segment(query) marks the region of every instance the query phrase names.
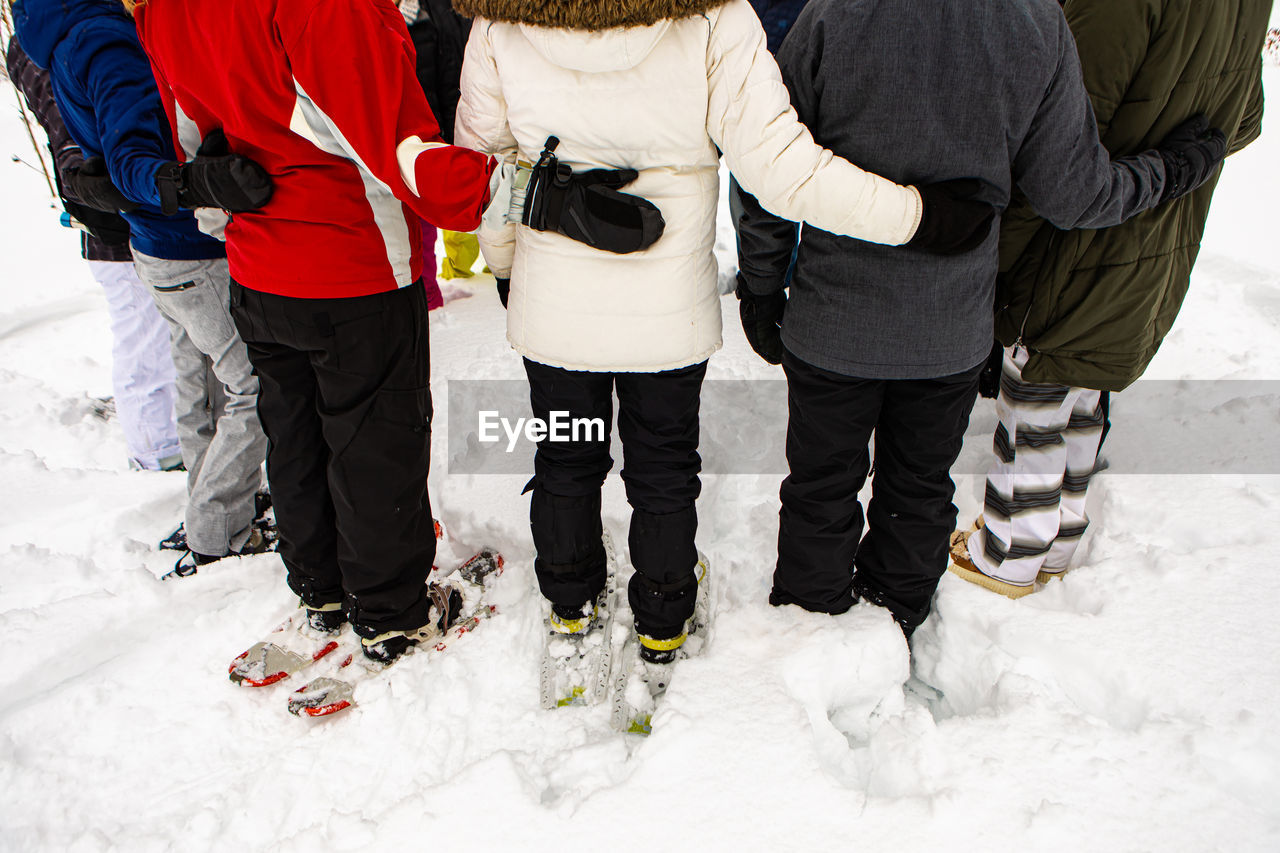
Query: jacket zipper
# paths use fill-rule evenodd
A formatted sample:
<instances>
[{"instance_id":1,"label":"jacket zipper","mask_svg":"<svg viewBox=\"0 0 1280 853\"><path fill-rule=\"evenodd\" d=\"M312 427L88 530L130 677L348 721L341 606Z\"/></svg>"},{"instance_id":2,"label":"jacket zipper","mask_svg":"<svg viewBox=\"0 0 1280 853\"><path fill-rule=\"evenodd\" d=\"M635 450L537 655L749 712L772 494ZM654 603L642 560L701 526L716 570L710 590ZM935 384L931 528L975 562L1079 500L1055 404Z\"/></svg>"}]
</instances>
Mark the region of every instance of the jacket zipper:
<instances>
[{"instance_id":1,"label":"jacket zipper","mask_svg":"<svg viewBox=\"0 0 1280 853\"><path fill-rule=\"evenodd\" d=\"M1016 359L1019 349L1025 346L1023 336L1031 311L1031 305L1030 302L1023 319L1017 336L1013 344L1013 350L1012 354Z\"/></svg>"},{"instance_id":2,"label":"jacket zipper","mask_svg":"<svg viewBox=\"0 0 1280 853\"><path fill-rule=\"evenodd\" d=\"M1014 358L1016 357L1020 348L1025 348L1029 354L1030 348L1024 344L1024 336L1026 327L1035 302L1035 288L1033 287L1029 296L1027 308L1020 325L1018 334L1012 346ZM1048 239L1048 244L1044 253L1045 257L1053 257L1053 248L1057 242L1058 234L1051 234Z\"/></svg>"}]
</instances>

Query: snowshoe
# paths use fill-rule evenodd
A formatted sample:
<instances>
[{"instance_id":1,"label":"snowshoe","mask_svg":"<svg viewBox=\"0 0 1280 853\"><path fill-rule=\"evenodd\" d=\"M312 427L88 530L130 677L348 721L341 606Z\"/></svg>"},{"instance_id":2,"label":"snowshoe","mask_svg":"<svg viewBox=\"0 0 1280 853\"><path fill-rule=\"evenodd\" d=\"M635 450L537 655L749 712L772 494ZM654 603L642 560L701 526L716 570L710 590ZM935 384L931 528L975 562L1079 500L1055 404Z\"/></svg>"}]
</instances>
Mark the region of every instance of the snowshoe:
<instances>
[{"instance_id":1,"label":"snowshoe","mask_svg":"<svg viewBox=\"0 0 1280 853\"><path fill-rule=\"evenodd\" d=\"M652 730L652 716L670 684L678 661L701 653L709 639L712 616L708 559L699 551L697 564L698 587L694 613L686 624L686 629L682 637L663 640L644 638L633 632L627 638L619 655L619 663L614 678L611 721L615 729L629 733L648 735Z\"/></svg>"},{"instance_id":2,"label":"snowshoe","mask_svg":"<svg viewBox=\"0 0 1280 853\"><path fill-rule=\"evenodd\" d=\"M227 671L232 682L245 687L265 687L279 682L305 669L338 649L340 645L336 630L317 631L312 622L312 614L318 612L300 606L297 611L271 632L267 638L255 644L233 660Z\"/></svg>"},{"instance_id":3,"label":"snowshoe","mask_svg":"<svg viewBox=\"0 0 1280 853\"><path fill-rule=\"evenodd\" d=\"M336 673L313 679L289 695L288 711L296 716L317 717L333 715L355 705L354 693L361 682L380 675L397 662L416 655L442 653L496 612L496 606L487 603L487 584L502 571L504 561L499 552L485 548L450 572L447 582L438 576L431 581L434 619L420 631L412 634L400 632L375 638L372 644L360 643L363 653L354 651L343 658ZM369 648L380 644L383 648L370 655Z\"/></svg>"},{"instance_id":4,"label":"snowshoe","mask_svg":"<svg viewBox=\"0 0 1280 853\"><path fill-rule=\"evenodd\" d=\"M617 600L617 559L612 539L606 531L603 537L607 568L605 585L593 603L577 608L551 607L547 619L540 673L540 705L545 709L577 704L591 705L602 701L607 694L613 649L612 636Z\"/></svg>"}]
</instances>

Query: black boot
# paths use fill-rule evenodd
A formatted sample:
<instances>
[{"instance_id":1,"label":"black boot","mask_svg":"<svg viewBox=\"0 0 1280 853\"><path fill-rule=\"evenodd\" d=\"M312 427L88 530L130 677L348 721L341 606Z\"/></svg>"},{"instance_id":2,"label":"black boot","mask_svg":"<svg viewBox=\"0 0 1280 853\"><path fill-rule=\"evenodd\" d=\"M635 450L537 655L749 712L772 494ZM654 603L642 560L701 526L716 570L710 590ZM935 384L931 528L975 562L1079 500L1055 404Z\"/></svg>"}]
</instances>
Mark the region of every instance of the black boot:
<instances>
[{"instance_id":1,"label":"black boot","mask_svg":"<svg viewBox=\"0 0 1280 853\"><path fill-rule=\"evenodd\" d=\"M464 602L460 589L449 584L433 582L427 585L427 594L431 602L428 623L420 628L407 631L390 631L371 638L362 638L362 650L367 659L389 665L422 640L435 638L457 622L461 614Z\"/></svg>"}]
</instances>

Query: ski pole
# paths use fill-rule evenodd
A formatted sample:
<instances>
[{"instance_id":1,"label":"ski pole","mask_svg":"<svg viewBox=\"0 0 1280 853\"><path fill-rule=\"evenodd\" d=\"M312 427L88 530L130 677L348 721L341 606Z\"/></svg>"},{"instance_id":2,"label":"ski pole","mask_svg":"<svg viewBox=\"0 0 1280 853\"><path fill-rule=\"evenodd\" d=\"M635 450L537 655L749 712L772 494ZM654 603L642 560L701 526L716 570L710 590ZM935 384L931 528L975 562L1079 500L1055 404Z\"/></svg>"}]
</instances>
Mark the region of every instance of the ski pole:
<instances>
[{"instance_id":1,"label":"ski pole","mask_svg":"<svg viewBox=\"0 0 1280 853\"><path fill-rule=\"evenodd\" d=\"M24 166L38 174L43 174L41 170L24 159L17 155L11 155L11 162Z\"/></svg>"}]
</instances>

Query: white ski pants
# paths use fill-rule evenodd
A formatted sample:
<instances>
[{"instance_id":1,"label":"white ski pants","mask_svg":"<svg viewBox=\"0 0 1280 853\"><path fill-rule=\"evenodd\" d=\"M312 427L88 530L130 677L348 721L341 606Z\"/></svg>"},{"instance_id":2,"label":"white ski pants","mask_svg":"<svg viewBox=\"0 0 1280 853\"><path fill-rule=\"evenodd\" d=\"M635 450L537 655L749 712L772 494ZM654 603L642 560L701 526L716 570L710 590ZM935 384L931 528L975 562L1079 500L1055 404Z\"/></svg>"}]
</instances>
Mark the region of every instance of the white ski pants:
<instances>
[{"instance_id":1,"label":"white ski pants","mask_svg":"<svg viewBox=\"0 0 1280 853\"><path fill-rule=\"evenodd\" d=\"M1100 391L1076 387L1026 383L1020 373L1027 360L1026 350L1005 350L997 409L999 421L994 439L995 457L987 478L984 502L984 526L971 537L968 548L973 564L986 575L1017 585L1032 585L1040 573L1057 574L1066 569L1088 524L1085 508L1087 486L1095 467L1104 421Z\"/></svg>"},{"instance_id":2,"label":"white ski pants","mask_svg":"<svg viewBox=\"0 0 1280 853\"><path fill-rule=\"evenodd\" d=\"M88 261L93 277L104 288L112 332L112 382L117 414L132 462L140 468L154 470L177 462L180 453L174 410L175 400L175 375L167 323L158 311L149 289L139 278L131 262Z\"/></svg>"}]
</instances>

